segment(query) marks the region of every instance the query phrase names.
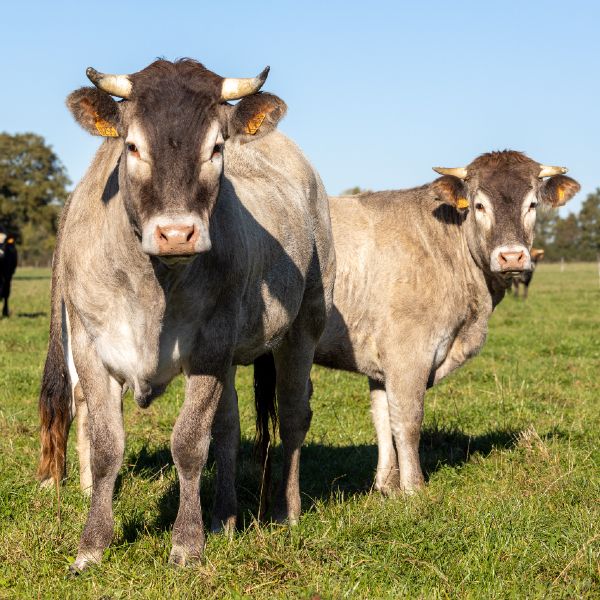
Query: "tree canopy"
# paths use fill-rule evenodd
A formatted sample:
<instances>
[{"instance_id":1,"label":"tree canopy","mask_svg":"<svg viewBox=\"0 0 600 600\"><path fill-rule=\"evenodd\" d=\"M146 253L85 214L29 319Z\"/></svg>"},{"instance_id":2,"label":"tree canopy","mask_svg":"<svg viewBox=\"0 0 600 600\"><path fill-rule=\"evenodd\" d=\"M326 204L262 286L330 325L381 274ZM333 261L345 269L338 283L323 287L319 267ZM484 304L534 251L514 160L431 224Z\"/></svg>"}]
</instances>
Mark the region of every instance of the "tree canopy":
<instances>
[{"instance_id":1,"label":"tree canopy","mask_svg":"<svg viewBox=\"0 0 600 600\"><path fill-rule=\"evenodd\" d=\"M70 183L66 170L58 157L41 136L33 133L14 134L0 133L0 223L16 237L22 262L45 263L50 261L55 242L58 214L68 194L67 187Z\"/></svg>"}]
</instances>

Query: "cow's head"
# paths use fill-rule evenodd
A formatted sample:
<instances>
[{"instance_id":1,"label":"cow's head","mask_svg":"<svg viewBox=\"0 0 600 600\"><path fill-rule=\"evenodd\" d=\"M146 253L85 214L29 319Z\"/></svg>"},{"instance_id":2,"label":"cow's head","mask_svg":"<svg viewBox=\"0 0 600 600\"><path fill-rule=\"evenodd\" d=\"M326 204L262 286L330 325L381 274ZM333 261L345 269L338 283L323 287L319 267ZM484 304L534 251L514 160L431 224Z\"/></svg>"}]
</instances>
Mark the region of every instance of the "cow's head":
<instances>
[{"instance_id":1,"label":"cow's head","mask_svg":"<svg viewBox=\"0 0 600 600\"><path fill-rule=\"evenodd\" d=\"M533 240L537 206L540 202L553 207L562 206L579 191L580 185L573 179L565 176L566 168L544 166L530 159L522 153L513 151L490 152L479 157L466 167L454 168L433 168L443 176L432 184L440 200L455 206L458 211L465 213L465 224L468 228L468 242L471 253L480 266L486 271L508 278L514 274L532 269L530 251Z\"/></svg>"},{"instance_id":2,"label":"cow's head","mask_svg":"<svg viewBox=\"0 0 600 600\"><path fill-rule=\"evenodd\" d=\"M3 227L0 226L0 259L2 259L6 252L9 247L14 246L15 242L14 237L10 235L5 231Z\"/></svg>"},{"instance_id":3,"label":"cow's head","mask_svg":"<svg viewBox=\"0 0 600 600\"><path fill-rule=\"evenodd\" d=\"M69 95L67 105L80 125L93 135L120 138L123 153L120 161L119 186L130 219L145 252L170 262L192 257L211 248L209 221L218 196L223 169L225 140L252 141L273 130L286 111L286 104L276 96L258 92L268 76L268 66L258 77L246 79L222 78L190 58L174 62L158 60L139 72L129 75L107 75L88 67L86 74L95 86L82 88ZM226 101L242 99L233 107ZM117 102L111 96L123 99Z\"/></svg>"}]
</instances>

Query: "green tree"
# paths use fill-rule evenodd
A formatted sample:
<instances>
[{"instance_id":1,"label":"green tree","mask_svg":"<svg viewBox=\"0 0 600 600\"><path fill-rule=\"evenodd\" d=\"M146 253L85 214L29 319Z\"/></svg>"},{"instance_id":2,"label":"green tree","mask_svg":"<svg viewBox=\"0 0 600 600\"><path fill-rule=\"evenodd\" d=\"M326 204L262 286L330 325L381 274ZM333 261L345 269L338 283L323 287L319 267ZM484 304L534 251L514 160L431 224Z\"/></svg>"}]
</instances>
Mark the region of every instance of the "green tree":
<instances>
[{"instance_id":1,"label":"green tree","mask_svg":"<svg viewBox=\"0 0 600 600\"><path fill-rule=\"evenodd\" d=\"M535 233L534 246L545 250L547 255L554 239L555 229L558 216L556 210L539 206L537 210Z\"/></svg>"},{"instance_id":2,"label":"green tree","mask_svg":"<svg viewBox=\"0 0 600 600\"><path fill-rule=\"evenodd\" d=\"M358 186L354 186L354 187L346 189L340 193L340 196L344 196L355 195L363 193L369 192L372 190L364 189Z\"/></svg>"},{"instance_id":3,"label":"green tree","mask_svg":"<svg viewBox=\"0 0 600 600\"><path fill-rule=\"evenodd\" d=\"M14 134L0 133L0 222L16 237L22 262L49 262L54 245L59 211L68 194L66 189L70 182L63 165L50 146L46 144L44 138L33 133Z\"/></svg>"},{"instance_id":4,"label":"green tree","mask_svg":"<svg viewBox=\"0 0 600 600\"><path fill-rule=\"evenodd\" d=\"M580 230L580 255L578 259L586 261L595 261L600 253L600 188L597 188L595 192L588 195L581 208L578 218Z\"/></svg>"},{"instance_id":5,"label":"green tree","mask_svg":"<svg viewBox=\"0 0 600 600\"><path fill-rule=\"evenodd\" d=\"M554 231L554 242L552 245L551 260L557 260L563 258L568 261L579 260L581 239L580 230L578 220L576 214L570 213L565 219L558 217Z\"/></svg>"}]
</instances>

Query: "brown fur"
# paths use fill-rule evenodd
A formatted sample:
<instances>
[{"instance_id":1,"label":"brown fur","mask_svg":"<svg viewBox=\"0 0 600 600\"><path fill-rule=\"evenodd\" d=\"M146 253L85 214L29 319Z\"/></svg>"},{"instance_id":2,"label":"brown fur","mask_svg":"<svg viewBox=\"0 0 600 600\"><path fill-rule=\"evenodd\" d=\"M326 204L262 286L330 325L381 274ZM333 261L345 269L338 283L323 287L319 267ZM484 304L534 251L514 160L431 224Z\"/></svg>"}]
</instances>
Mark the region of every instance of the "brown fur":
<instances>
[{"instance_id":1,"label":"brown fur","mask_svg":"<svg viewBox=\"0 0 600 600\"><path fill-rule=\"evenodd\" d=\"M498 253L516 246L526 256L533 240L536 200L553 201L564 176L539 181L540 165L521 153L506 151L485 154L468 165L466 180L447 175L419 188L329 199L337 263L333 310L316 350L315 363L360 373L369 376L373 417L377 433L379 454L375 487L385 493L399 491L411 492L423 485L424 480L419 463L419 438L426 390L479 352L485 341L489 318L511 284L512 275L496 265ZM458 197L466 198L470 207L462 212L455 209ZM569 179L569 195L579 188L576 181Z\"/></svg>"},{"instance_id":2,"label":"brown fur","mask_svg":"<svg viewBox=\"0 0 600 600\"><path fill-rule=\"evenodd\" d=\"M62 319L59 311L52 310L49 345L42 380L39 401L40 431L41 443L41 455L38 470L38 478L42 481L52 479L57 483L66 475L66 451L68 434L71 421L71 397L68 373L63 350L61 328ZM53 288L57 284L53 280Z\"/></svg>"}]
</instances>

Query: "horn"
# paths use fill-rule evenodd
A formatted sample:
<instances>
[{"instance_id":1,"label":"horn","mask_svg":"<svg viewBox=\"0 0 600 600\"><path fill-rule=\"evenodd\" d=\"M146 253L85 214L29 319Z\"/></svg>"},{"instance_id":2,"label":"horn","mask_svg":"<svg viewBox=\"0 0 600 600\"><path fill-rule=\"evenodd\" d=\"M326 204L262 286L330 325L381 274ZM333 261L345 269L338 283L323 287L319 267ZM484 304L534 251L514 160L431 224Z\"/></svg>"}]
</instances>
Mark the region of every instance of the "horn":
<instances>
[{"instance_id":1,"label":"horn","mask_svg":"<svg viewBox=\"0 0 600 600\"><path fill-rule=\"evenodd\" d=\"M119 97L124 99L128 99L132 91L132 83L128 75L103 74L90 67L86 68L86 75L97 88L114 96Z\"/></svg>"},{"instance_id":2,"label":"horn","mask_svg":"<svg viewBox=\"0 0 600 600\"><path fill-rule=\"evenodd\" d=\"M538 178L550 177L556 175L563 174L567 173L568 169L564 167L540 165L540 170Z\"/></svg>"},{"instance_id":3,"label":"horn","mask_svg":"<svg viewBox=\"0 0 600 600\"><path fill-rule=\"evenodd\" d=\"M240 99L258 92L265 82L267 78L270 68L268 65L257 77L251 78L224 78L222 83L221 96L221 101L234 100Z\"/></svg>"},{"instance_id":4,"label":"horn","mask_svg":"<svg viewBox=\"0 0 600 600\"><path fill-rule=\"evenodd\" d=\"M434 171L442 175L449 175L454 176L462 180L466 179L467 175L467 168L464 167L454 168L433 167Z\"/></svg>"}]
</instances>

